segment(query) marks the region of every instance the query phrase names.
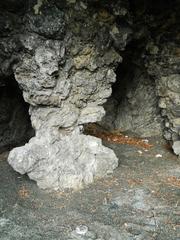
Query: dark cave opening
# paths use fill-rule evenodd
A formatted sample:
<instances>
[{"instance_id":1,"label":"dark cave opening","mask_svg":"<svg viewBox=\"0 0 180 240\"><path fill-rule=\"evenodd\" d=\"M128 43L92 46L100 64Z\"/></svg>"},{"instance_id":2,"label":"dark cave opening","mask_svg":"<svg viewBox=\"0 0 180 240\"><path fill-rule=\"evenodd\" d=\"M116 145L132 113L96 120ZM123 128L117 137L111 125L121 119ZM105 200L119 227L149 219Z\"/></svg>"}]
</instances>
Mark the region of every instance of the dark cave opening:
<instances>
[{"instance_id":1,"label":"dark cave opening","mask_svg":"<svg viewBox=\"0 0 180 240\"><path fill-rule=\"evenodd\" d=\"M154 79L148 75L148 74L141 56L143 52L146 41L139 40L135 40L130 42L127 46L125 51L121 53L123 58L123 62L119 64L116 70L116 76L117 80L112 86L112 94L111 96L104 105L105 110L106 114L102 120L99 124L108 130L113 130L126 133L139 137L148 137L160 135L162 136L162 120L160 116L160 109L158 106L158 97L156 94L156 88Z\"/></svg>"},{"instance_id":2,"label":"dark cave opening","mask_svg":"<svg viewBox=\"0 0 180 240\"><path fill-rule=\"evenodd\" d=\"M1 82L3 82L0 87L0 152L6 151L18 146L23 145L34 135L34 131L31 125L30 117L28 111L30 106L23 100L22 92L19 87L17 82L15 81L14 76L10 76L3 79Z\"/></svg>"},{"instance_id":3,"label":"dark cave opening","mask_svg":"<svg viewBox=\"0 0 180 240\"><path fill-rule=\"evenodd\" d=\"M127 44L124 50L119 54L123 57L123 61L116 70L117 81L112 85L112 95L104 105L106 114L99 124L108 130L113 130L141 137L163 136L173 148L174 152L178 155L179 151L179 114L179 92L178 88L179 84L179 70L178 64L179 60L179 37L178 33L179 5L177 1L170 1L162 2L161 0L156 2L154 1L136 1L132 0L130 3L130 10L133 17L133 34L130 41ZM174 84L176 87L172 87Z\"/></svg>"}]
</instances>

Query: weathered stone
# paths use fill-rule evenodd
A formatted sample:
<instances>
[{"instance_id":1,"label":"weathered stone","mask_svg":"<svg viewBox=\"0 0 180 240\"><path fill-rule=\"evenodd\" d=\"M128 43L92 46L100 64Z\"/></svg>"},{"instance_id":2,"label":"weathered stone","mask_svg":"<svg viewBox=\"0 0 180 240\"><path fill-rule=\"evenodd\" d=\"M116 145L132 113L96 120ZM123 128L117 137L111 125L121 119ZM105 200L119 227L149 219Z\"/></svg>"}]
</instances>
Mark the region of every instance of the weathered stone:
<instances>
[{"instance_id":1,"label":"weathered stone","mask_svg":"<svg viewBox=\"0 0 180 240\"><path fill-rule=\"evenodd\" d=\"M119 1L58 1L23 1L22 8L18 9L19 4L15 0L7 1L12 3L12 7L5 4L0 3L0 13L4 7L5 11L0 18L0 62L0 76L9 76L13 74L23 93L24 100L30 104L30 115L32 124L36 135L24 147L13 149L9 156L9 163L19 172L26 173L43 188L78 188L87 183L92 182L95 177L103 176L112 171L117 165L117 159L114 153L101 145L101 141L95 138L83 135L83 125L92 122L100 121L107 110L109 115L107 124L109 125L111 121L114 128L131 131L141 136L151 136L161 133L161 119L165 121L164 129L169 140L177 141L179 137L179 57L176 26L172 36L173 44L167 44L161 38L162 34L166 39L169 29L162 32L158 29L162 20L157 18L152 9L153 19L147 14L148 4L142 7L143 15L136 13L132 6L130 14L127 0ZM124 87L124 82L129 82L125 87L127 92L117 97L119 91L115 92L114 100L110 100L107 108L103 109L103 105L112 94L112 85L116 80L116 74L124 80L118 83L120 88ZM122 61L121 52L126 65L131 62L134 67L127 68L127 76L122 77L116 70L118 66ZM157 95L160 99L159 106L162 110L160 119ZM174 24L169 18L168 27ZM0 86L7 84L2 80Z\"/></svg>"},{"instance_id":2,"label":"weathered stone","mask_svg":"<svg viewBox=\"0 0 180 240\"><path fill-rule=\"evenodd\" d=\"M176 146L177 142L180 137L179 133L180 125L180 117L179 113L180 101L180 85L179 62L179 57L177 53L178 46L174 45L168 45L166 41L165 43L161 44L161 51L158 52L163 62L157 62L156 57L150 56L148 60L148 72L156 79L156 83L157 95L160 97L159 102L159 107L162 109L161 114L164 119L165 125L164 133L164 137L168 140L172 140ZM175 154L179 155L179 150L178 152L177 147L173 147ZM167 53L169 57L167 59ZM176 33L174 37L176 37ZM154 66L154 68L151 67Z\"/></svg>"},{"instance_id":3,"label":"weathered stone","mask_svg":"<svg viewBox=\"0 0 180 240\"><path fill-rule=\"evenodd\" d=\"M143 137L148 137L157 135L161 134L161 121L157 106L157 101L154 86L154 84L151 79L147 75L135 70L134 78L132 83L130 83L131 85L127 87L126 95L118 107L117 117L115 121L115 128L124 131L130 131L135 133Z\"/></svg>"},{"instance_id":4,"label":"weathered stone","mask_svg":"<svg viewBox=\"0 0 180 240\"><path fill-rule=\"evenodd\" d=\"M45 1L42 0L40 5L34 5L33 10L30 14L25 15L25 20L27 23L26 25L28 29L29 30L38 34L44 36L48 38L61 39L64 37L65 31L65 27L64 12L54 6L47 3L45 5Z\"/></svg>"},{"instance_id":5,"label":"weathered stone","mask_svg":"<svg viewBox=\"0 0 180 240\"><path fill-rule=\"evenodd\" d=\"M27 173L30 178L37 181L38 186L44 189L48 188L55 189L60 189L71 188L78 189L89 183L93 182L94 178L104 176L112 172L118 165L118 160L112 150L111 150L101 145L101 140L90 136L85 136L81 133L80 128L66 130L64 129L56 129L56 125L50 129L42 130L39 132L37 131L36 137L32 138L29 143L22 147L16 148L10 152L8 159L9 162L14 169L22 174Z\"/></svg>"},{"instance_id":6,"label":"weathered stone","mask_svg":"<svg viewBox=\"0 0 180 240\"><path fill-rule=\"evenodd\" d=\"M114 94L105 104L106 115L105 116L100 123L104 127L124 132L128 131L142 137L147 137L154 136L162 134L162 121L160 117L160 111L158 108L158 104L156 96L154 80L150 79L144 68L137 67L136 65L131 65L125 74L121 76L119 72L119 83L116 83L117 88L114 88Z\"/></svg>"},{"instance_id":7,"label":"weathered stone","mask_svg":"<svg viewBox=\"0 0 180 240\"><path fill-rule=\"evenodd\" d=\"M172 144L174 145L172 146L175 154L178 155L180 155L180 141L176 141Z\"/></svg>"},{"instance_id":8,"label":"weathered stone","mask_svg":"<svg viewBox=\"0 0 180 240\"><path fill-rule=\"evenodd\" d=\"M115 20L114 16L108 11L100 9L95 9L93 5L88 7L85 3L79 2L65 6L58 7L45 1L38 1L24 16L23 20L28 33L24 34L20 34L19 39L23 50L19 57L19 62L12 67L17 81L22 89L25 101L31 105L30 112L32 125L36 132L35 137L31 139L29 143L22 147L12 150L8 160L15 170L23 174L27 173L29 177L37 181L38 185L43 188L63 189L66 188L79 188L86 184L92 182L95 177L103 176L111 172L118 165L118 161L113 151L101 145L101 140L88 136L82 134L83 124L100 121L105 113L102 105L112 93L111 86L116 79L115 70L118 64L122 59L118 52L114 49L111 33L111 25ZM126 45L127 39L130 33L125 30L117 36L122 43L123 47ZM92 18L91 11L97 12L97 17ZM80 10L77 15L78 8Z\"/></svg>"}]
</instances>

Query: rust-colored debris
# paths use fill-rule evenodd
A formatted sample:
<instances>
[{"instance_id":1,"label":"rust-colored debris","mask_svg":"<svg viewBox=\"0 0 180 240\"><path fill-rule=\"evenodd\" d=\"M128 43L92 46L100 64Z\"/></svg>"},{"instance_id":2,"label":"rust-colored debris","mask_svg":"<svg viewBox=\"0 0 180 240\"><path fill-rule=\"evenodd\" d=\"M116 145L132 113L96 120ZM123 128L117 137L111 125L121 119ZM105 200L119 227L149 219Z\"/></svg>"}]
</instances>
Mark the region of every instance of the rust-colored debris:
<instances>
[{"instance_id":1,"label":"rust-colored debris","mask_svg":"<svg viewBox=\"0 0 180 240\"><path fill-rule=\"evenodd\" d=\"M128 179L127 181L130 186L133 187L133 186L142 184L143 180L142 182L142 179Z\"/></svg>"},{"instance_id":2,"label":"rust-colored debris","mask_svg":"<svg viewBox=\"0 0 180 240\"><path fill-rule=\"evenodd\" d=\"M179 187L180 189L180 178L178 178L175 176L171 176L167 178L167 182L172 186Z\"/></svg>"},{"instance_id":3,"label":"rust-colored debris","mask_svg":"<svg viewBox=\"0 0 180 240\"><path fill-rule=\"evenodd\" d=\"M170 143L166 143L164 146L165 149L172 152L172 145Z\"/></svg>"},{"instance_id":4,"label":"rust-colored debris","mask_svg":"<svg viewBox=\"0 0 180 240\"><path fill-rule=\"evenodd\" d=\"M118 131L110 132L109 132L103 129L96 124L89 124L85 126L84 131L85 134L94 136L100 138L105 141L113 143L124 144L132 145L134 146L141 147L145 149L148 149L152 147L154 145L152 145L147 142L146 142L142 139L126 136L121 133L116 132Z\"/></svg>"},{"instance_id":5,"label":"rust-colored debris","mask_svg":"<svg viewBox=\"0 0 180 240\"><path fill-rule=\"evenodd\" d=\"M19 190L18 193L19 197L23 199L25 199L29 197L29 191L24 187L26 186L22 186Z\"/></svg>"}]
</instances>

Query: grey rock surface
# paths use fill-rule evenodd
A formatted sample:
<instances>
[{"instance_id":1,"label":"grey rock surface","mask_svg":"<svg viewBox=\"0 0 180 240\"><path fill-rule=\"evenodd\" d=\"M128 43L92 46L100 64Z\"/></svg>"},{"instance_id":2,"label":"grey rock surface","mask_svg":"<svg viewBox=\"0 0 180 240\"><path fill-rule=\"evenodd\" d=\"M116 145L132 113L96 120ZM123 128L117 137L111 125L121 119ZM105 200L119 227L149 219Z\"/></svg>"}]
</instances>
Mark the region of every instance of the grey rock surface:
<instances>
[{"instance_id":1,"label":"grey rock surface","mask_svg":"<svg viewBox=\"0 0 180 240\"><path fill-rule=\"evenodd\" d=\"M46 128L46 131L38 131L35 137L30 140L25 146L13 149L9 154L8 161L14 169L22 174L27 173L29 177L37 182L38 186L44 189L50 188L53 189L60 189L62 190L68 188L80 189L85 185L93 182L94 177L99 177L107 175L113 172L113 171L118 165L118 159L112 150L102 146L101 140L94 137L82 135L78 126L75 130L66 129L68 130L58 129L53 126L51 130Z\"/></svg>"},{"instance_id":2,"label":"grey rock surface","mask_svg":"<svg viewBox=\"0 0 180 240\"><path fill-rule=\"evenodd\" d=\"M133 53L131 48L124 59L122 64L120 64L116 72L117 76L117 81L113 87L113 94L104 105L105 110L106 114L100 123L103 126L108 129L134 134L140 137L148 137L153 136L162 135L162 119L160 115L160 109L158 105L158 101L156 91L156 86L155 82L149 75L145 67L140 54L136 53L134 57Z\"/></svg>"},{"instance_id":3,"label":"grey rock surface","mask_svg":"<svg viewBox=\"0 0 180 240\"><path fill-rule=\"evenodd\" d=\"M159 107L163 109L161 116L165 123L164 128L166 138L172 141L179 141L179 58L176 40L176 27L168 40L170 44L166 46L165 41L161 43L161 30L160 25L162 20L157 19L152 6L146 3L142 8L141 17L135 12L133 4L130 9L128 0L108 2L104 1L82 1L78 0L56 1L26 1L22 4L12 0L10 6L0 3L0 10L2 14L0 18L0 75L2 79L13 74L23 92L24 99L30 106L30 114L32 125L35 131L35 135L25 146L13 149L8 160L15 170L22 173L26 173L43 188L78 188L93 181L94 178L106 175L117 166L118 161L113 151L104 147L99 139L83 135L83 125L93 122L101 121L105 113L109 111L108 125L115 116L114 127L135 132L144 137L161 133L161 122L157 105L157 96L161 102ZM137 64L142 63L143 72L138 72L138 66L134 71L132 89L128 86L127 93L122 103L112 101L107 108L117 110L113 114L103 106L112 93L112 86L116 80L117 67L123 60L123 51L127 49L127 44L137 40L143 43L139 54L133 58L135 62L138 55L141 59ZM152 12L154 18L142 13L148 9ZM4 85L5 81L0 80L0 86ZM165 28L165 38L169 30ZM168 26L173 27L171 20ZM161 10L163 18L166 14ZM146 70L143 69L146 63Z\"/></svg>"},{"instance_id":4,"label":"grey rock surface","mask_svg":"<svg viewBox=\"0 0 180 240\"><path fill-rule=\"evenodd\" d=\"M176 141L179 141L180 137L180 131L179 133L180 125L180 116L179 112L180 100L180 68L179 51L178 32L179 12L177 6L177 10L173 13L175 21L174 22L169 20L169 23L165 26L161 18L160 22L165 29L161 37L157 33L152 40L147 44L146 49L147 50L145 60L146 58L146 66L149 74L155 79L156 85L156 92L159 99L159 106L161 109L161 115L164 122L164 137L169 141L174 142L176 147ZM179 155L177 148L173 147L175 154ZM156 47L157 52L150 51Z\"/></svg>"},{"instance_id":5,"label":"grey rock surface","mask_svg":"<svg viewBox=\"0 0 180 240\"><path fill-rule=\"evenodd\" d=\"M32 125L35 130L35 136L25 146L13 149L9 156L8 161L13 168L22 174L27 173L31 179L36 180L38 185L43 188L59 189L68 188L80 188L85 184L92 182L94 178L106 175L111 172L117 167L118 161L113 151L103 146L100 140L93 137L83 135L82 130L85 123L100 121L105 113L102 105L112 93L111 86L116 80L115 70L118 64L122 59L118 52L114 48L112 37L113 28L117 28L115 19L111 12L103 9L99 5L98 9L89 3L77 2L71 3L67 2L63 7L59 8L52 4L43 1L30 8L28 12L23 15L24 27L18 39L23 50L18 57L19 59L17 63L13 65L13 69L16 79L23 91L24 100L31 105L30 112ZM127 27L121 33L119 29L114 36L118 33L119 41L123 42L122 47L118 47L123 49L126 44L129 32ZM121 9L121 2L116 8ZM114 11L113 2L110 8Z\"/></svg>"},{"instance_id":6,"label":"grey rock surface","mask_svg":"<svg viewBox=\"0 0 180 240\"><path fill-rule=\"evenodd\" d=\"M180 141L175 141L172 146L173 149L175 154L178 155L180 155Z\"/></svg>"},{"instance_id":7,"label":"grey rock surface","mask_svg":"<svg viewBox=\"0 0 180 240\"><path fill-rule=\"evenodd\" d=\"M114 88L114 94L105 106L106 115L100 123L105 127L122 131L129 131L143 137L160 134L163 129L163 136L171 143L175 142L180 140L180 86L179 88L180 80L179 33L178 24L179 26L179 11L180 7L178 1L174 1L170 10L167 2L162 6L160 3L156 6L160 14L156 14L148 1L145 2L144 6L140 6L138 1L133 3L134 11L136 16L134 25L136 29L133 35L130 45L126 47L127 53L125 56L123 64L119 66L120 72L116 74L120 79L118 87L117 83ZM125 74L122 72L124 64L126 65ZM119 95L116 93L118 88ZM150 13L152 9L152 15ZM167 19L167 24L165 23Z\"/></svg>"},{"instance_id":8,"label":"grey rock surface","mask_svg":"<svg viewBox=\"0 0 180 240\"><path fill-rule=\"evenodd\" d=\"M158 104L155 91L155 86L154 82L150 79L148 75L138 68L134 73L133 80L129 84L126 90L126 94L122 101L118 104L117 115L114 123L115 125L115 129L119 129L122 131L130 131L142 137L148 137L152 136L161 135L161 120L158 107Z\"/></svg>"}]
</instances>

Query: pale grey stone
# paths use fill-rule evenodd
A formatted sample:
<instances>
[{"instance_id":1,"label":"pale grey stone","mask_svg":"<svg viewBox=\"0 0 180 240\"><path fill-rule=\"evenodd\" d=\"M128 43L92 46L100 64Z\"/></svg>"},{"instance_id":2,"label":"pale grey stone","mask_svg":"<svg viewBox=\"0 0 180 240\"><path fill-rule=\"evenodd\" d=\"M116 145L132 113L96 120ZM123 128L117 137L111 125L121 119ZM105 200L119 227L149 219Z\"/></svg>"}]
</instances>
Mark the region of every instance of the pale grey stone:
<instances>
[{"instance_id":1,"label":"pale grey stone","mask_svg":"<svg viewBox=\"0 0 180 240\"><path fill-rule=\"evenodd\" d=\"M178 155L180 155L180 141L175 141L172 146L175 154Z\"/></svg>"},{"instance_id":2,"label":"pale grey stone","mask_svg":"<svg viewBox=\"0 0 180 240\"><path fill-rule=\"evenodd\" d=\"M12 150L9 156L9 162L15 170L23 174L27 173L29 177L37 181L38 185L43 188L61 189L66 188L80 188L85 184L91 183L95 177L105 176L106 174L111 173L118 164L118 160L112 150L102 146L101 140L94 137L82 135L83 124L100 121L105 113L102 104L106 102L112 92L111 86L116 80L115 69L122 58L115 49L110 39L110 32L111 24L108 24L107 29L100 28L98 22L89 17L85 18L91 10L82 8L79 13L80 21L74 21L77 15L76 6L78 5L66 7L63 11L50 3L43 2L38 8L36 4L24 17L24 24L28 30L25 35L21 34L19 37L23 50L19 57L21 59L12 67L17 81L23 92L23 96L26 102L30 103L30 113L32 125L35 130L35 136L25 146ZM123 36L128 34L124 31L119 36L125 47L126 41ZM91 29L91 30L84 29L84 20ZM81 28L82 32L77 33ZM95 40L93 36L98 36Z\"/></svg>"},{"instance_id":3,"label":"pale grey stone","mask_svg":"<svg viewBox=\"0 0 180 240\"><path fill-rule=\"evenodd\" d=\"M91 136L85 136L81 133L80 128L76 128L70 131L54 129L50 128L43 132L37 133L36 137L32 138L25 146L13 149L10 153L8 159L9 164L17 171L22 174L27 173L29 177L37 182L38 186L44 189L48 188L55 189L63 189L67 188L80 189L86 184L92 183L95 177L100 177L105 176L111 172L118 166L118 160L113 151L103 146L102 145L101 140Z\"/></svg>"}]
</instances>

